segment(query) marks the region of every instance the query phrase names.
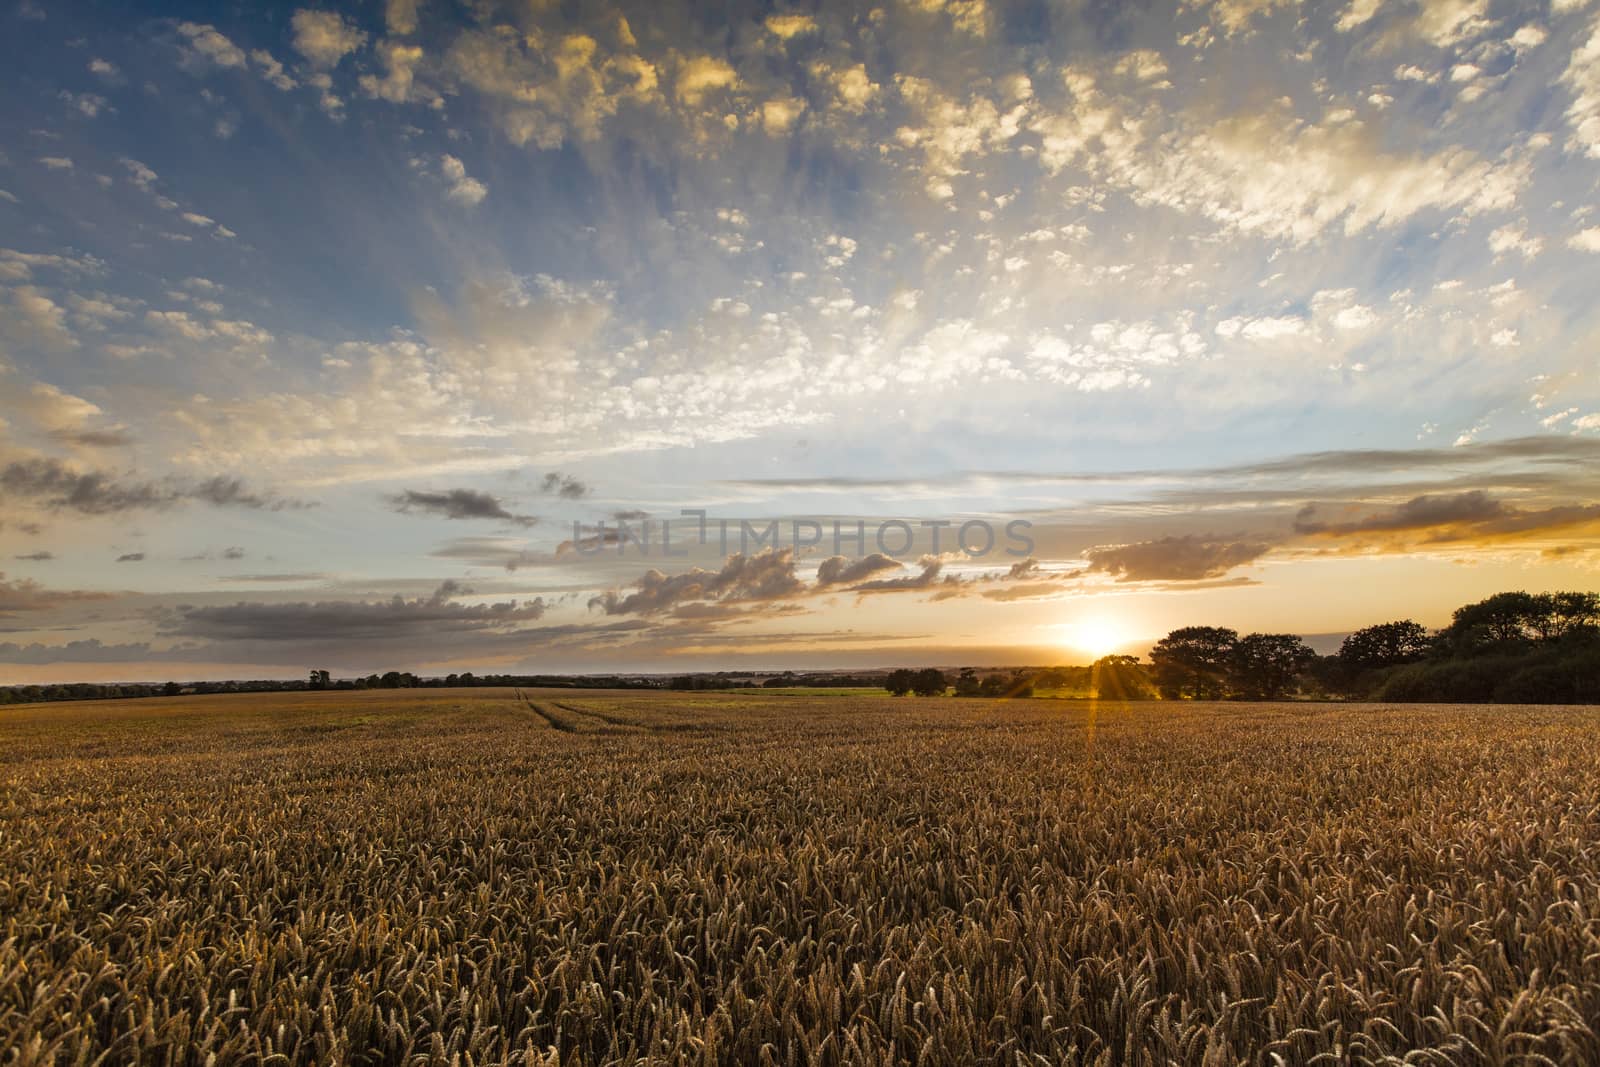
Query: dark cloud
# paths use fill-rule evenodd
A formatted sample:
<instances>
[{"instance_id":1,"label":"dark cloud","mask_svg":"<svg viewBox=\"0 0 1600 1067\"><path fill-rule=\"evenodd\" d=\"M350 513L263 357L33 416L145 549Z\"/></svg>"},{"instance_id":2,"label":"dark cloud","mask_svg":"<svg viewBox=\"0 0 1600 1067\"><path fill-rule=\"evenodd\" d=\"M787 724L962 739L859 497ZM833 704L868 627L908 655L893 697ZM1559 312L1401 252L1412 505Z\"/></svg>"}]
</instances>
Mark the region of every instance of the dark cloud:
<instances>
[{"instance_id":1,"label":"dark cloud","mask_svg":"<svg viewBox=\"0 0 1600 1067\"><path fill-rule=\"evenodd\" d=\"M1015 563L1002 575L995 576L996 580L1009 582L1024 581L1034 581L1041 582L1070 580L1081 576L1082 572L1048 571L1041 566L1037 558L1031 556Z\"/></svg>"},{"instance_id":2,"label":"dark cloud","mask_svg":"<svg viewBox=\"0 0 1600 1067\"><path fill-rule=\"evenodd\" d=\"M541 490L546 493L554 494L564 499L574 500L581 499L589 494L591 488L574 477L555 472L545 475L540 484Z\"/></svg>"},{"instance_id":3,"label":"dark cloud","mask_svg":"<svg viewBox=\"0 0 1600 1067\"><path fill-rule=\"evenodd\" d=\"M283 498L270 494L248 491L241 479L218 476L202 482L184 491L184 495L192 499L218 507L239 507L248 509L277 511L306 509L315 506L314 502Z\"/></svg>"},{"instance_id":4,"label":"dark cloud","mask_svg":"<svg viewBox=\"0 0 1600 1067\"><path fill-rule=\"evenodd\" d=\"M147 556L141 552L127 553L117 557L116 562L120 563L133 562L144 562Z\"/></svg>"},{"instance_id":5,"label":"dark cloud","mask_svg":"<svg viewBox=\"0 0 1600 1067\"><path fill-rule=\"evenodd\" d=\"M823 560L818 567L816 582L818 587L862 581L881 571L900 569L903 564L883 553L876 553L853 561L847 557L836 555Z\"/></svg>"},{"instance_id":6,"label":"dark cloud","mask_svg":"<svg viewBox=\"0 0 1600 1067\"><path fill-rule=\"evenodd\" d=\"M524 566L551 561L551 556L529 550L525 543L512 541L505 538L485 537L467 537L451 540L429 554L434 558L454 561L480 566L502 567L513 572Z\"/></svg>"},{"instance_id":7,"label":"dark cloud","mask_svg":"<svg viewBox=\"0 0 1600 1067\"><path fill-rule=\"evenodd\" d=\"M715 602L768 601L802 594L805 588L796 575L792 549L769 549L752 555L737 553L730 556L719 572L697 568L672 576L652 569L635 582L631 592L611 591L590 600L590 608L599 607L608 614L656 614L691 602Z\"/></svg>"},{"instance_id":8,"label":"dark cloud","mask_svg":"<svg viewBox=\"0 0 1600 1067\"><path fill-rule=\"evenodd\" d=\"M1600 523L1600 504L1568 504L1539 508L1518 508L1478 490L1454 494L1421 495L1398 505L1374 508L1369 506L1312 504L1301 509L1294 522L1294 530L1301 535L1328 538L1390 537L1399 545L1414 540L1427 544L1474 542L1486 544L1518 540Z\"/></svg>"},{"instance_id":9,"label":"dark cloud","mask_svg":"<svg viewBox=\"0 0 1600 1067\"><path fill-rule=\"evenodd\" d=\"M310 507L310 503L247 490L240 478L216 477L193 484L175 479L156 481L128 481L108 472L95 470L82 471L55 459L35 458L12 462L0 468L0 494L51 510L76 512L83 515L100 516L143 510L165 510L193 500L214 506L266 510Z\"/></svg>"},{"instance_id":10,"label":"dark cloud","mask_svg":"<svg viewBox=\"0 0 1600 1067\"><path fill-rule=\"evenodd\" d=\"M39 551L29 554L15 556L18 561L43 562L54 560L55 556L50 551Z\"/></svg>"},{"instance_id":11,"label":"dark cloud","mask_svg":"<svg viewBox=\"0 0 1600 1067\"><path fill-rule=\"evenodd\" d=\"M82 640L59 645L0 643L0 662L19 665L46 665L56 663L89 663L144 662L161 657L155 654L148 643L107 645L97 640Z\"/></svg>"},{"instance_id":12,"label":"dark cloud","mask_svg":"<svg viewBox=\"0 0 1600 1067\"><path fill-rule=\"evenodd\" d=\"M512 513L498 498L488 493L469 489L452 489L436 492L408 490L388 498L393 509L401 513L420 513L436 515L455 520L493 520L509 522L524 526L532 526L538 522L537 517Z\"/></svg>"},{"instance_id":13,"label":"dark cloud","mask_svg":"<svg viewBox=\"0 0 1600 1067\"><path fill-rule=\"evenodd\" d=\"M112 448L131 446L136 439L125 430L110 430L56 431L49 436L64 443L88 447Z\"/></svg>"},{"instance_id":14,"label":"dark cloud","mask_svg":"<svg viewBox=\"0 0 1600 1067\"><path fill-rule=\"evenodd\" d=\"M944 562L942 558L930 555L922 557L919 563L922 569L918 574L902 578L874 580L851 586L849 591L860 593L875 593L922 590L935 586L939 581Z\"/></svg>"},{"instance_id":15,"label":"dark cloud","mask_svg":"<svg viewBox=\"0 0 1600 1067\"><path fill-rule=\"evenodd\" d=\"M1217 538L1211 535L1184 535L1130 544L1092 548L1085 553L1090 570L1112 575L1120 582L1177 581L1194 581L1219 577L1231 569L1254 561L1271 550L1272 545L1264 541Z\"/></svg>"},{"instance_id":16,"label":"dark cloud","mask_svg":"<svg viewBox=\"0 0 1600 1067\"><path fill-rule=\"evenodd\" d=\"M1306 535L1343 535L1416 530L1459 523L1476 523L1507 515L1505 505L1480 490L1450 495L1422 495L1395 507L1382 509L1347 522L1330 522L1321 517L1326 505L1308 504L1295 516L1294 531Z\"/></svg>"},{"instance_id":17,"label":"dark cloud","mask_svg":"<svg viewBox=\"0 0 1600 1067\"><path fill-rule=\"evenodd\" d=\"M229 547L222 552L222 557L224 560L233 561L243 560L246 556L245 550L238 547Z\"/></svg>"},{"instance_id":18,"label":"dark cloud","mask_svg":"<svg viewBox=\"0 0 1600 1067\"><path fill-rule=\"evenodd\" d=\"M231 583L300 583L326 580L328 575L318 572L302 572L298 573L279 573L234 575L223 577L221 581Z\"/></svg>"},{"instance_id":19,"label":"dark cloud","mask_svg":"<svg viewBox=\"0 0 1600 1067\"><path fill-rule=\"evenodd\" d=\"M108 599L110 594L86 592L50 590L29 579L7 580L4 572L0 572L0 617L7 617L22 612L46 610L69 602Z\"/></svg>"},{"instance_id":20,"label":"dark cloud","mask_svg":"<svg viewBox=\"0 0 1600 1067\"><path fill-rule=\"evenodd\" d=\"M1153 468L1118 471L1080 472L1024 471L960 471L936 478L893 479L848 477L745 479L721 483L745 488L804 490L901 490L912 488L950 489L959 482L1098 484L1238 479L1315 474L1376 474L1430 470L1458 471L1470 467L1512 463L1590 468L1600 464L1600 439L1551 434L1447 448L1342 450L1302 453L1259 462L1199 468Z\"/></svg>"},{"instance_id":21,"label":"dark cloud","mask_svg":"<svg viewBox=\"0 0 1600 1067\"><path fill-rule=\"evenodd\" d=\"M467 606L453 601L467 591L454 582L446 582L430 597L407 600L397 596L388 601L335 601L280 603L240 602L232 605L180 608L160 624L163 634L200 638L216 641L351 641L407 638L426 639L453 634L508 631L519 623L541 619L547 607L542 599Z\"/></svg>"}]
</instances>

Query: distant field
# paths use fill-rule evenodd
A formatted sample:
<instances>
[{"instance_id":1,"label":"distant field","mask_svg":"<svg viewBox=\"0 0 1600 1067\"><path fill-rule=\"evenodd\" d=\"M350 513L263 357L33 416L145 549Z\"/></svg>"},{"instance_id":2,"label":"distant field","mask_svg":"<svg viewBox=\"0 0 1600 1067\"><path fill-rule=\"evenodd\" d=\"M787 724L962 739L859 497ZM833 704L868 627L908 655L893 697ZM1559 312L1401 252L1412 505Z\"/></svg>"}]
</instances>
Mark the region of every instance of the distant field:
<instances>
[{"instance_id":1,"label":"distant field","mask_svg":"<svg viewBox=\"0 0 1600 1067\"><path fill-rule=\"evenodd\" d=\"M1446 1064L1600 1061L1600 708L1142 704L892 699L885 696L471 690L266 695L0 709L0 1063L474 1063L1083 1064L1424 1062Z\"/></svg>"}]
</instances>

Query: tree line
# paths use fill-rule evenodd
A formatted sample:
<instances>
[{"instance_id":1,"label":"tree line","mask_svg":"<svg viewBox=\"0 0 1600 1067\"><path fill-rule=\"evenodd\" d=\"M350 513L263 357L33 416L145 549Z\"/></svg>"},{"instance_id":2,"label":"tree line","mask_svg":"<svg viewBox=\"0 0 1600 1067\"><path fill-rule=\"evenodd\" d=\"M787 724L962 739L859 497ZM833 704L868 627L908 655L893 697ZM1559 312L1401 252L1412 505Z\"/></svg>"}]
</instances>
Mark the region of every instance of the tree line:
<instances>
[{"instance_id":1,"label":"tree line","mask_svg":"<svg viewBox=\"0 0 1600 1067\"><path fill-rule=\"evenodd\" d=\"M1448 626L1434 632L1409 619L1368 626L1347 636L1336 654L1321 657L1296 634L1238 632L1224 627L1197 625L1172 630L1151 649L1148 665L1127 654L1103 657L1091 666L980 674L966 667L954 680L935 669L894 671L883 687L896 694L1024 697L1038 690L1062 690L1099 699L1281 700L1292 697L1409 702L1501 703L1600 703L1600 594L1589 592L1506 592L1456 609Z\"/></svg>"}]
</instances>

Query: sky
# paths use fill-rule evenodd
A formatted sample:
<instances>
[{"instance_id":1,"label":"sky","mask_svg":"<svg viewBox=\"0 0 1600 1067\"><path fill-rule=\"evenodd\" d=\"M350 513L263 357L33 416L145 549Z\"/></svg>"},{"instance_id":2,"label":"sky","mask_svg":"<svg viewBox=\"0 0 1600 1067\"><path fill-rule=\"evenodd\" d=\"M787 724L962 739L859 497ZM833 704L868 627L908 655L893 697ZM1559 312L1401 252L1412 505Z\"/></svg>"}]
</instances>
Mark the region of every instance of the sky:
<instances>
[{"instance_id":1,"label":"sky","mask_svg":"<svg viewBox=\"0 0 1600 1067\"><path fill-rule=\"evenodd\" d=\"M340 5L0 1L0 508L0 682L349 675L388 670L557 673L1082 662L1194 623L1306 635L1326 651L1349 629L1400 617L1442 626L1453 607L1500 590L1600 588L1600 2L885 0L880 4L381 0Z\"/></svg>"}]
</instances>

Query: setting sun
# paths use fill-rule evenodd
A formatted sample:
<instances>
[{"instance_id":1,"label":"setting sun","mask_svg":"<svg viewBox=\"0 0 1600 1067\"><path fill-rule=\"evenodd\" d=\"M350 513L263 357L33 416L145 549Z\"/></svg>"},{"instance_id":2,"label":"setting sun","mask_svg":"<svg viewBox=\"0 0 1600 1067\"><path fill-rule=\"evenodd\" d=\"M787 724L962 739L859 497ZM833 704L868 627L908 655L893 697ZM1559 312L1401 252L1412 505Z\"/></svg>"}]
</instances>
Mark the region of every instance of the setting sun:
<instances>
[{"instance_id":1,"label":"setting sun","mask_svg":"<svg viewBox=\"0 0 1600 1067\"><path fill-rule=\"evenodd\" d=\"M1092 616L1077 621L1061 625L1061 645L1088 654L1097 659L1120 650L1132 639L1128 629L1120 620L1105 616Z\"/></svg>"}]
</instances>

